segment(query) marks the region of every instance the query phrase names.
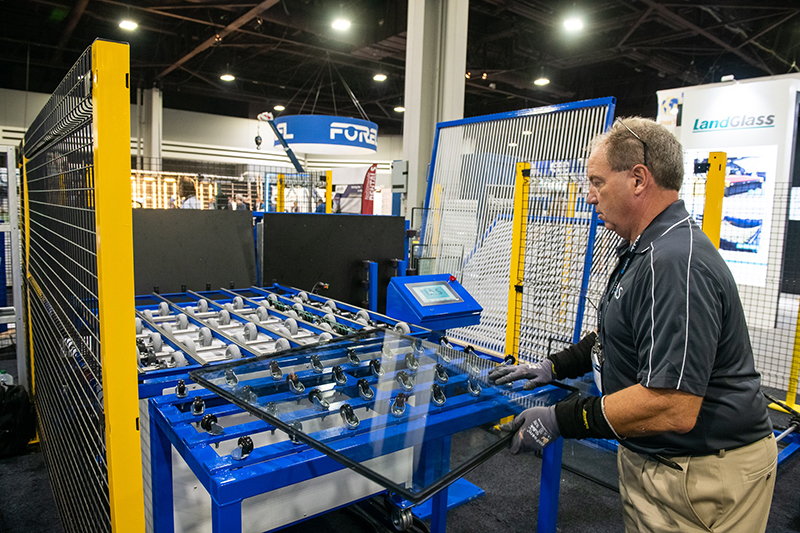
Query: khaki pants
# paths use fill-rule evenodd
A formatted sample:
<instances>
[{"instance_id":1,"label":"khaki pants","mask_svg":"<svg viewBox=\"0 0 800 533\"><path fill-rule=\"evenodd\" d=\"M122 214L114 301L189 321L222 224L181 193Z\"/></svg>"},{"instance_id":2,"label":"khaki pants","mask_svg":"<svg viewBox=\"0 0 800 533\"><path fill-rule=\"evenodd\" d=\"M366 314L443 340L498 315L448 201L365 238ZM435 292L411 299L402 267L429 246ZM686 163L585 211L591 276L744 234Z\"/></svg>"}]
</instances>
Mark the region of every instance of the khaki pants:
<instances>
[{"instance_id":1,"label":"khaki pants","mask_svg":"<svg viewBox=\"0 0 800 533\"><path fill-rule=\"evenodd\" d=\"M777 446L772 434L752 444L716 455L677 457L670 458L683 467L683 472L667 466L646 455L640 455L619 445L618 456L621 495L626 533L699 532L730 533L756 533L765 531L774 487L777 463Z\"/></svg>"}]
</instances>

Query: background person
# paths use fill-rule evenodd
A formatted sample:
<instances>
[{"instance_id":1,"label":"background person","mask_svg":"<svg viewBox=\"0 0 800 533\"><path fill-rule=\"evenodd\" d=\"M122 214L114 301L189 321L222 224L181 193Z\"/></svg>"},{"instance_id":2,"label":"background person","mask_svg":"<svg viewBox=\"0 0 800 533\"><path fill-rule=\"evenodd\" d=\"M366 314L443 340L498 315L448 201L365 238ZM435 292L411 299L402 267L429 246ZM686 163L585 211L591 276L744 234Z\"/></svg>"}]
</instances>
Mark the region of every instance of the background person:
<instances>
[{"instance_id":1,"label":"background person","mask_svg":"<svg viewBox=\"0 0 800 533\"><path fill-rule=\"evenodd\" d=\"M586 168L590 186L587 200L607 226L626 241L617 249L618 260L598 309L598 329L577 343L537 364L496 368L489 374L498 384L528 378L527 390L556 379L573 378L592 371L603 397L576 398L550 407L533 407L500 428L515 432L511 452L540 450L559 437L617 439L620 489L626 531L665 531L765 532L775 480L777 450L754 362L745 317L732 274L709 239L691 218L678 194L683 178L682 147L672 134L655 122L637 117L620 120L596 140Z\"/></svg>"}]
</instances>

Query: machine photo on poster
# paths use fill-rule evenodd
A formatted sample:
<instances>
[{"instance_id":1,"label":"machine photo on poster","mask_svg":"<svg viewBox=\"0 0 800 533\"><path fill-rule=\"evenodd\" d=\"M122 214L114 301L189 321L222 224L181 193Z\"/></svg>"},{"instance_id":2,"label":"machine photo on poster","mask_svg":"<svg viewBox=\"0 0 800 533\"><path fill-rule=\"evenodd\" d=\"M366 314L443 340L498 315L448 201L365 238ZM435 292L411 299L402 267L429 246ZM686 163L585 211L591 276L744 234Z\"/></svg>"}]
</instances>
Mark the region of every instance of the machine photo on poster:
<instances>
[{"instance_id":1,"label":"machine photo on poster","mask_svg":"<svg viewBox=\"0 0 800 533\"><path fill-rule=\"evenodd\" d=\"M724 151L727 155L727 161L720 233L720 253L730 268L738 284L766 287L770 231L772 221L777 145L728 148L718 148L686 150L684 160L686 166L684 184L681 190L681 196L693 218L701 225L705 203L705 186L708 167L708 154L712 151Z\"/></svg>"}]
</instances>

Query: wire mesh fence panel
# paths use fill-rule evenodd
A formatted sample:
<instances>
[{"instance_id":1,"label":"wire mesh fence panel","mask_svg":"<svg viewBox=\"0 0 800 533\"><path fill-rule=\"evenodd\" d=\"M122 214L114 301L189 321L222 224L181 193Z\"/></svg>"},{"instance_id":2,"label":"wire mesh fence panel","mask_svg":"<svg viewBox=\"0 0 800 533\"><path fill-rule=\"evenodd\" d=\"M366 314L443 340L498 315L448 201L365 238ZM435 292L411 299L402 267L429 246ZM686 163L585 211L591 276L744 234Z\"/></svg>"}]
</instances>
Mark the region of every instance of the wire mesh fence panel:
<instances>
[{"instance_id":1,"label":"wire mesh fence panel","mask_svg":"<svg viewBox=\"0 0 800 533\"><path fill-rule=\"evenodd\" d=\"M720 234L720 253L733 273L744 309L757 370L761 373L762 385L792 392L790 402L795 403L798 367L800 363L800 338L798 328L798 310L800 299L796 265L800 264L800 253L789 230L790 185L775 181L773 172L769 172L770 155L751 148L748 157L736 157L732 154L727 154ZM686 168L684 182L680 194L694 220L702 225L705 205L708 153L685 153Z\"/></svg>"},{"instance_id":2,"label":"wire mesh fence panel","mask_svg":"<svg viewBox=\"0 0 800 533\"><path fill-rule=\"evenodd\" d=\"M93 149L91 53L88 49L71 69L27 132L24 144L27 208L25 231L29 234L27 303L29 307L29 325L34 366L35 400L39 416L39 430L56 501L66 529L73 531L110 531L109 486L106 460L101 358L98 311L98 290Z\"/></svg>"},{"instance_id":3,"label":"wire mesh fence panel","mask_svg":"<svg viewBox=\"0 0 800 533\"><path fill-rule=\"evenodd\" d=\"M325 171L314 171L304 174L296 174L292 168L178 159L138 158L134 156L131 161L138 162L139 168L131 168L131 195L133 208L171 209L176 208L246 210L275 212L278 208L278 179L284 177L284 212L314 212L319 200L324 200ZM193 195L196 201L188 200Z\"/></svg>"},{"instance_id":4,"label":"wire mesh fence panel","mask_svg":"<svg viewBox=\"0 0 800 533\"><path fill-rule=\"evenodd\" d=\"M524 272L523 295L519 310L519 351L524 358L537 359L545 356L556 344L571 341L578 316L583 270L592 212L582 201L585 164L591 139L605 128L613 109L613 100L607 99L536 109L504 116L488 117L440 125L426 207L422 219L420 273L425 262L430 273L450 273L456 276L483 307L480 324L448 331L452 338L500 353L511 351L506 345L514 215L516 164L527 161L532 165L529 197L525 203L527 235L520 272Z\"/></svg>"}]
</instances>

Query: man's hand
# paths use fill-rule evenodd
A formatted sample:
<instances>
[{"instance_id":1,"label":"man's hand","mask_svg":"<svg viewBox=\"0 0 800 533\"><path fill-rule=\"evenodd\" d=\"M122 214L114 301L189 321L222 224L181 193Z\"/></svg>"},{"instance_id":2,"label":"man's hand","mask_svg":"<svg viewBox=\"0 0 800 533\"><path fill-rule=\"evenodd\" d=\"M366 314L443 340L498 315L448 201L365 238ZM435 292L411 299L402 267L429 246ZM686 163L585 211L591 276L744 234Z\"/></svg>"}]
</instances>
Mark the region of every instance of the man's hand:
<instances>
[{"instance_id":1,"label":"man's hand","mask_svg":"<svg viewBox=\"0 0 800 533\"><path fill-rule=\"evenodd\" d=\"M517 454L521 452L539 451L557 439L560 435L554 406L547 407L534 407L524 411L511 422L499 426L499 430L515 432L510 449L512 454Z\"/></svg>"},{"instance_id":2,"label":"man's hand","mask_svg":"<svg viewBox=\"0 0 800 533\"><path fill-rule=\"evenodd\" d=\"M488 377L498 385L501 385L522 379L526 379L530 380L523 386L523 390L530 390L548 383L554 379L553 372L553 363L548 359L535 364L515 365L505 365L497 366L489 372Z\"/></svg>"}]
</instances>

